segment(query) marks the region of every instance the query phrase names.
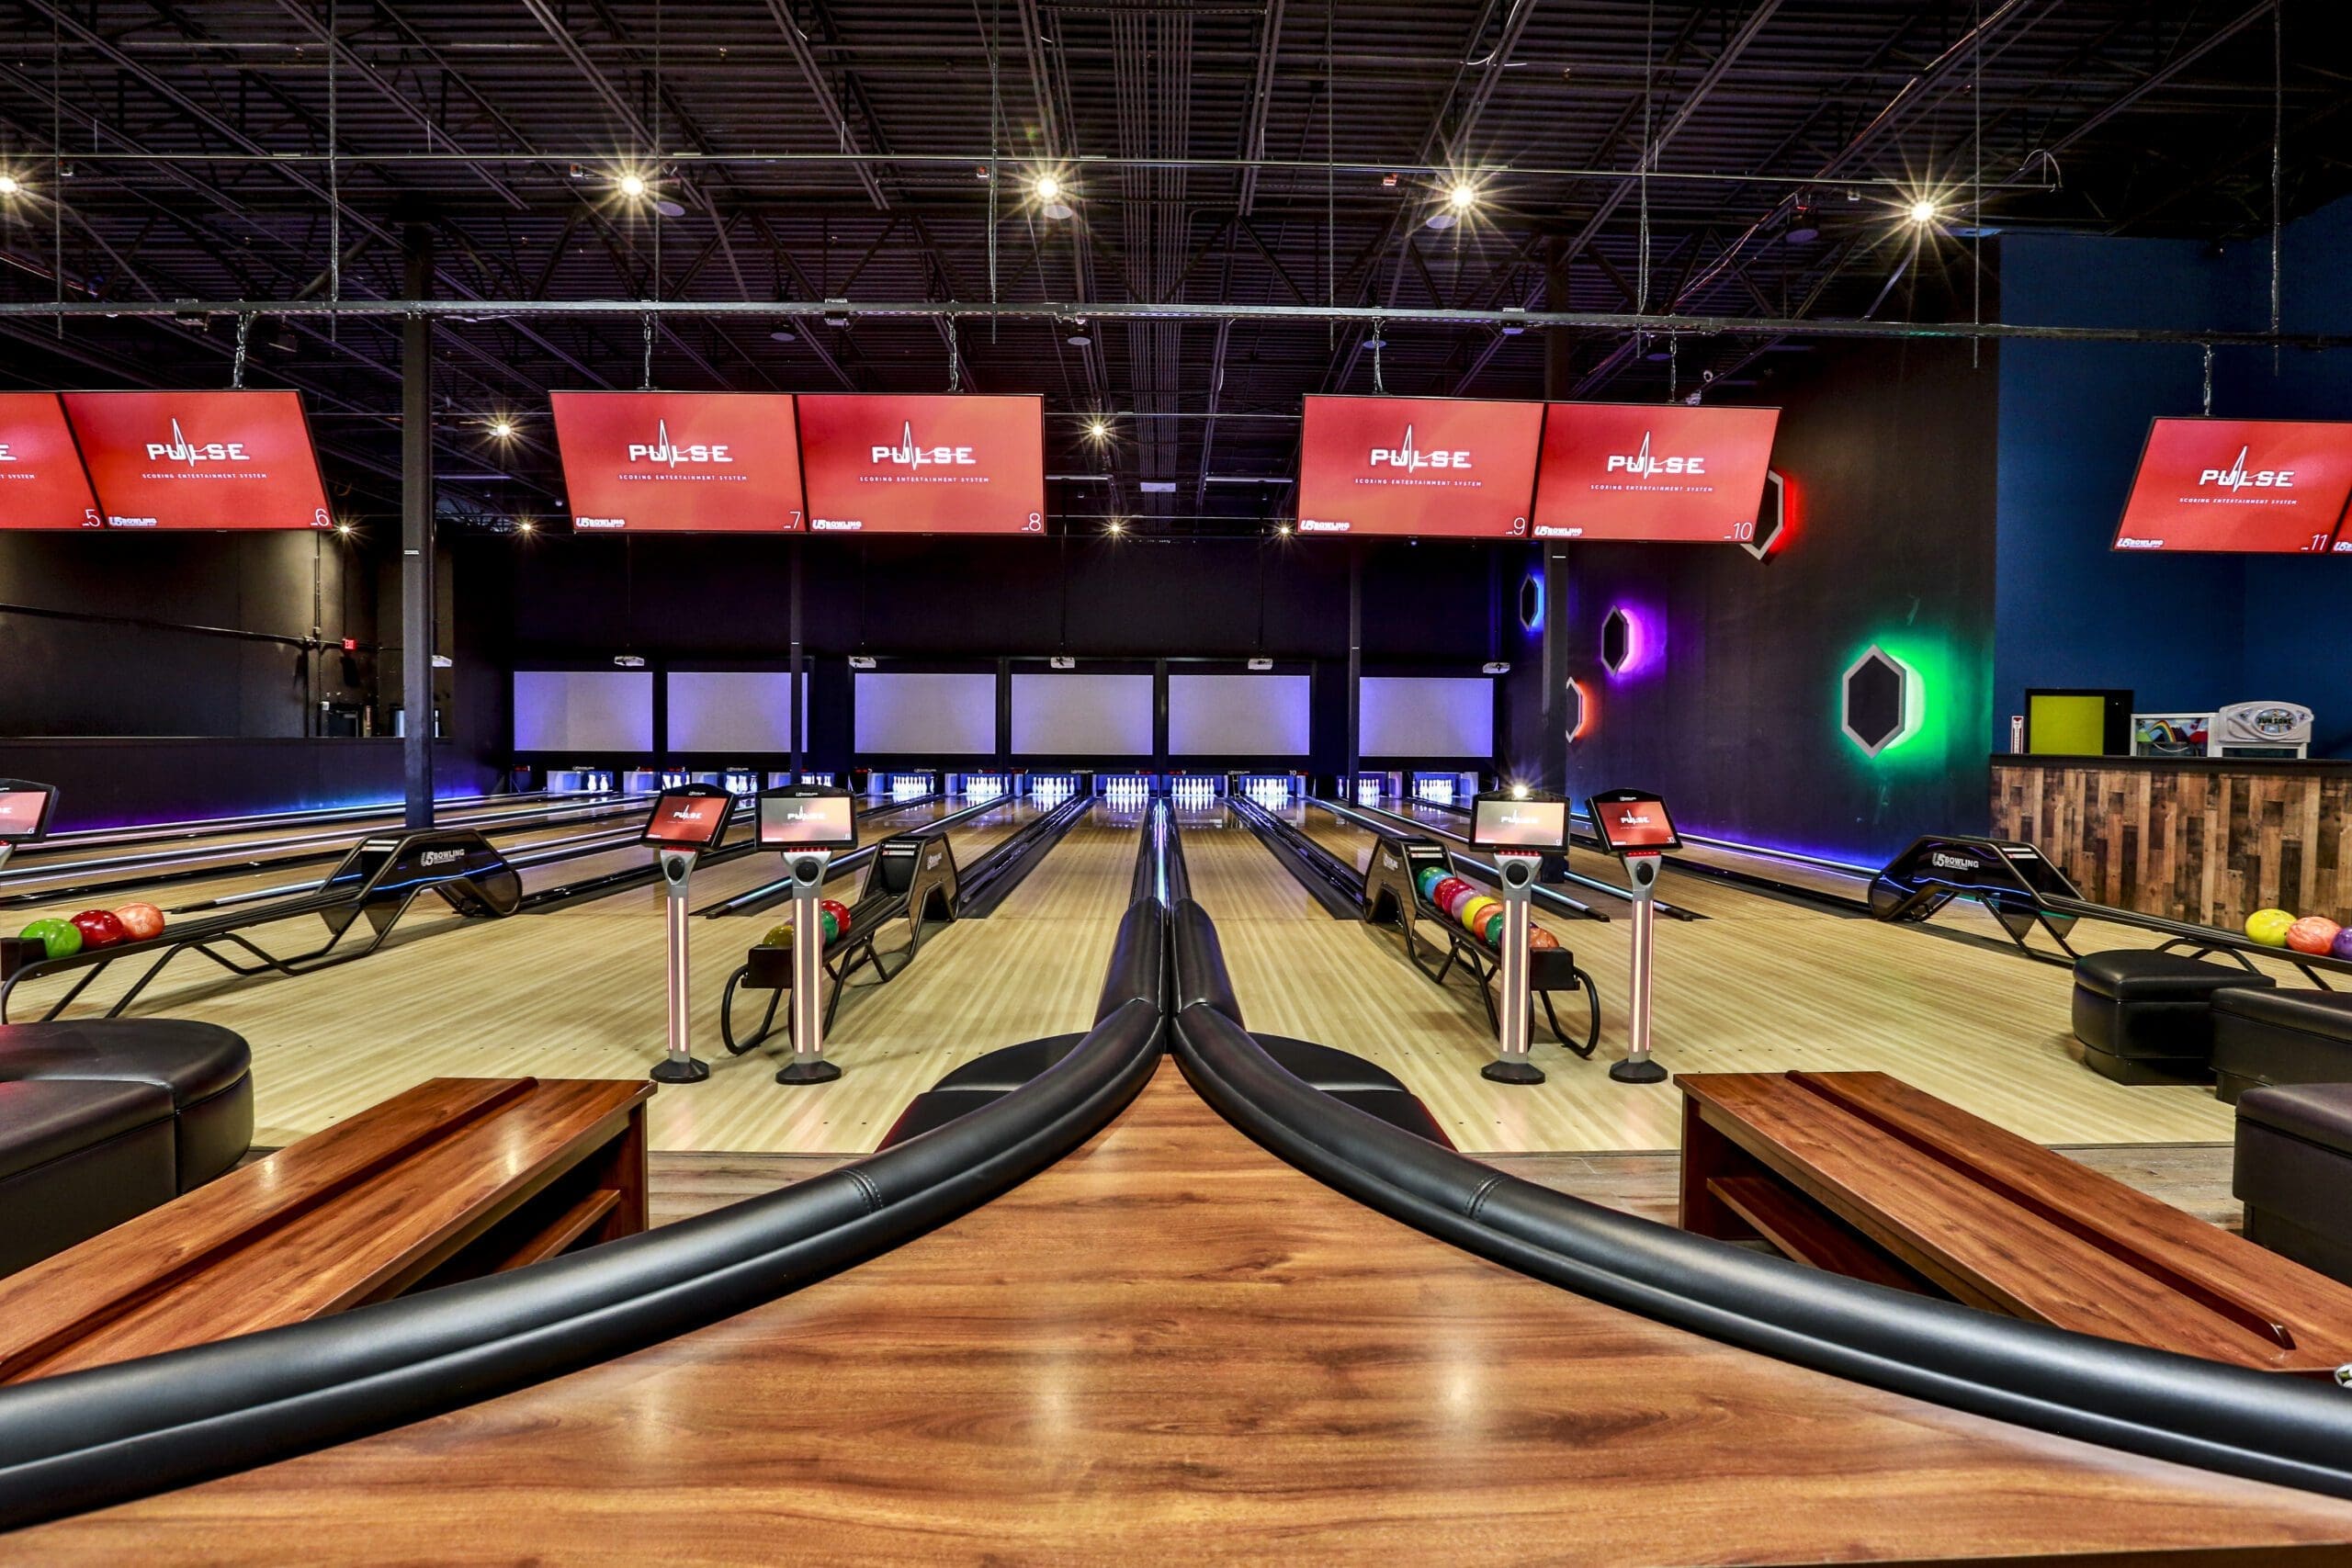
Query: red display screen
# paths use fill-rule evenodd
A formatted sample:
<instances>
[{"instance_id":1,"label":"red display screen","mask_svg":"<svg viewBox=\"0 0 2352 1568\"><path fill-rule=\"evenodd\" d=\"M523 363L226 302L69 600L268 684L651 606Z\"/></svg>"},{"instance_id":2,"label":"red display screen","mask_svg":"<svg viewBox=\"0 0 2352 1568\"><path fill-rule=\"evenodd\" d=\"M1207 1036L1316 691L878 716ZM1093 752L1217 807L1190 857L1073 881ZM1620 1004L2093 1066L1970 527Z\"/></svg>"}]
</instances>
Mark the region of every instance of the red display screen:
<instances>
[{"instance_id":1,"label":"red display screen","mask_svg":"<svg viewBox=\"0 0 2352 1568\"><path fill-rule=\"evenodd\" d=\"M2352 496L2352 423L2177 418L2154 421L2114 545L2115 550L2310 554L2348 549L2338 536L2348 496Z\"/></svg>"},{"instance_id":2,"label":"red display screen","mask_svg":"<svg viewBox=\"0 0 2352 1568\"><path fill-rule=\"evenodd\" d=\"M1743 542L1753 539L1780 412L1770 408L1553 403L1546 410L1533 516L1535 535L1543 537L1661 542Z\"/></svg>"},{"instance_id":3,"label":"red display screen","mask_svg":"<svg viewBox=\"0 0 2352 1568\"><path fill-rule=\"evenodd\" d=\"M30 788L0 782L0 841L17 841L39 837L45 831L47 813L55 793L46 788Z\"/></svg>"},{"instance_id":4,"label":"red display screen","mask_svg":"<svg viewBox=\"0 0 2352 1568\"><path fill-rule=\"evenodd\" d=\"M299 397L292 391L233 390L229 391L65 392L61 396L107 526L200 530L256 530L329 527L332 523L319 468Z\"/></svg>"},{"instance_id":5,"label":"red display screen","mask_svg":"<svg viewBox=\"0 0 2352 1568\"><path fill-rule=\"evenodd\" d=\"M96 528L102 525L100 513L56 393L0 393L0 530Z\"/></svg>"},{"instance_id":6,"label":"red display screen","mask_svg":"<svg viewBox=\"0 0 2352 1568\"><path fill-rule=\"evenodd\" d=\"M1305 400L1297 527L1303 533L1504 538L1526 537L1544 412L1540 403L1310 395Z\"/></svg>"},{"instance_id":7,"label":"red display screen","mask_svg":"<svg viewBox=\"0 0 2352 1568\"><path fill-rule=\"evenodd\" d=\"M1621 792L1611 797L1595 797L1590 803L1591 818L1605 846L1614 853L1679 849L1680 842L1664 802L1657 797Z\"/></svg>"},{"instance_id":8,"label":"red display screen","mask_svg":"<svg viewBox=\"0 0 2352 1568\"><path fill-rule=\"evenodd\" d=\"M1567 846L1567 803L1561 800L1516 799L1506 796L1479 795L1474 802L1472 837L1473 847L1487 849L1563 851Z\"/></svg>"},{"instance_id":9,"label":"red display screen","mask_svg":"<svg viewBox=\"0 0 2352 1568\"><path fill-rule=\"evenodd\" d=\"M758 800L758 840L762 846L786 849L829 849L854 847L856 837L854 800L848 794L808 795L779 793L763 795Z\"/></svg>"},{"instance_id":10,"label":"red display screen","mask_svg":"<svg viewBox=\"0 0 2352 1568\"><path fill-rule=\"evenodd\" d=\"M792 395L653 392L558 392L549 396L569 503L578 531L797 533L806 525Z\"/></svg>"},{"instance_id":11,"label":"red display screen","mask_svg":"<svg viewBox=\"0 0 2352 1568\"><path fill-rule=\"evenodd\" d=\"M1032 396L967 396L803 395L797 400L800 448L810 526L816 532L980 534L1043 534L1046 503L1041 399Z\"/></svg>"},{"instance_id":12,"label":"red display screen","mask_svg":"<svg viewBox=\"0 0 2352 1568\"><path fill-rule=\"evenodd\" d=\"M730 795L666 792L660 796L642 835L644 842L670 847L700 848L717 843L724 832L733 802Z\"/></svg>"}]
</instances>

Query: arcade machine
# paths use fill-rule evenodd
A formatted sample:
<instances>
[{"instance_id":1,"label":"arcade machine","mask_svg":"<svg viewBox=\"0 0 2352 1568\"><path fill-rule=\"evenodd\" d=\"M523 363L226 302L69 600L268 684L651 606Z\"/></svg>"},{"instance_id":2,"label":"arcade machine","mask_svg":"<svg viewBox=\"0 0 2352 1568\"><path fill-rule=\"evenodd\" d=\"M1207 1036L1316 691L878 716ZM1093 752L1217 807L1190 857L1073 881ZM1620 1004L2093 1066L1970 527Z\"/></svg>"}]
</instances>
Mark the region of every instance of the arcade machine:
<instances>
[{"instance_id":1,"label":"arcade machine","mask_svg":"<svg viewBox=\"0 0 2352 1568\"><path fill-rule=\"evenodd\" d=\"M831 854L856 847L856 812L848 790L819 785L795 785L759 796L759 844L783 852L790 874L794 926L792 1005L793 1061L776 1073L776 1082L790 1085L828 1082L841 1077L841 1067L823 1059L824 1007L822 987L823 917L820 905Z\"/></svg>"},{"instance_id":2,"label":"arcade machine","mask_svg":"<svg viewBox=\"0 0 2352 1568\"><path fill-rule=\"evenodd\" d=\"M1626 873L1632 902L1631 996L1629 1016L1629 1049L1626 1058L1611 1066L1610 1076L1614 1081L1641 1084L1664 1082L1669 1075L1651 1058L1650 1034L1656 887L1666 853L1682 847L1663 800L1650 792L1622 789L1597 794L1589 799L1589 815L1605 850L1622 862Z\"/></svg>"},{"instance_id":3,"label":"arcade machine","mask_svg":"<svg viewBox=\"0 0 2352 1568\"><path fill-rule=\"evenodd\" d=\"M688 904L691 877L700 859L724 839L735 798L717 784L686 783L662 791L639 840L655 848L664 892L667 942L668 1055L650 1072L652 1080L672 1085L707 1080L710 1066L693 1056L689 1029Z\"/></svg>"},{"instance_id":4,"label":"arcade machine","mask_svg":"<svg viewBox=\"0 0 2352 1568\"><path fill-rule=\"evenodd\" d=\"M1522 1085L1542 1084L1545 1075L1531 1060L1530 951L1532 894L1545 853L1566 854L1568 841L1568 807L1564 797L1517 791L1503 795L1477 795L1472 805L1471 846L1494 855L1502 898L1499 940L1498 1057L1480 1069L1482 1077L1491 1081Z\"/></svg>"}]
</instances>

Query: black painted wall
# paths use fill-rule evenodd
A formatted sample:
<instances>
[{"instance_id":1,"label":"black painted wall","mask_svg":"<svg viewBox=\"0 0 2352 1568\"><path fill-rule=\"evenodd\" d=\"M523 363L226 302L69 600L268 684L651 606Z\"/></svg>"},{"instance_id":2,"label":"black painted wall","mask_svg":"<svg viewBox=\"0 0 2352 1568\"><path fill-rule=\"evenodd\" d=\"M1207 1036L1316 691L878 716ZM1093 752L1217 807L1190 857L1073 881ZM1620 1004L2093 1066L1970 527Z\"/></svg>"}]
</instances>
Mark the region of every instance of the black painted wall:
<instances>
[{"instance_id":1,"label":"black painted wall","mask_svg":"<svg viewBox=\"0 0 2352 1568\"><path fill-rule=\"evenodd\" d=\"M1557 677L1584 681L1600 705L1594 732L1574 746L1546 738L1573 794L1628 785L1662 791L1685 829L1876 863L1926 830L1982 830L1987 818L1998 380L1991 346L1973 368L1966 344L1870 344L1818 355L1801 375L1783 373L1769 399L1784 408L1773 464L1793 482L1797 531L1781 554L1761 563L1736 546L1554 545L1552 626ZM1917 733L1871 759L1841 734L1838 699L1844 670L1875 644L1917 670L1925 696ZM1639 668L1613 677L1599 659L1603 617L1622 604L1664 641Z\"/></svg>"},{"instance_id":2,"label":"black painted wall","mask_svg":"<svg viewBox=\"0 0 2352 1568\"><path fill-rule=\"evenodd\" d=\"M40 778L61 787L60 829L172 817L230 815L396 796L401 785L397 745L323 737L316 704L369 708L383 737L399 693L397 556L390 538L272 532L251 534L0 533L0 773ZM444 678L440 793L478 794L495 784L508 731L503 641L509 607L494 578L461 597L444 558L437 647L458 658Z\"/></svg>"}]
</instances>

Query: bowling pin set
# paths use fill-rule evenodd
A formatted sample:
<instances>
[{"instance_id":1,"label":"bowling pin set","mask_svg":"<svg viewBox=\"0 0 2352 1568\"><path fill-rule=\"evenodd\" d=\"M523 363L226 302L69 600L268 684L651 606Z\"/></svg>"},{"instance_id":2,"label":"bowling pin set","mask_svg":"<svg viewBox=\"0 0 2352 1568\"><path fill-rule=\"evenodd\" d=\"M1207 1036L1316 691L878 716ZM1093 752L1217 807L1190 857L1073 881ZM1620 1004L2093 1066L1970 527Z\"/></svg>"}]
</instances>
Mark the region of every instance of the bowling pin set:
<instances>
[{"instance_id":1,"label":"bowling pin set","mask_svg":"<svg viewBox=\"0 0 2352 1568\"><path fill-rule=\"evenodd\" d=\"M1207 776L1178 775L1170 781L1170 795L1174 803L1181 807L1201 808L1216 806L1218 798L1217 780Z\"/></svg>"},{"instance_id":2,"label":"bowling pin set","mask_svg":"<svg viewBox=\"0 0 2352 1568\"><path fill-rule=\"evenodd\" d=\"M1300 781L1295 774L1276 775L1242 775L1238 782L1242 793L1254 803L1270 810L1283 809L1300 792Z\"/></svg>"}]
</instances>

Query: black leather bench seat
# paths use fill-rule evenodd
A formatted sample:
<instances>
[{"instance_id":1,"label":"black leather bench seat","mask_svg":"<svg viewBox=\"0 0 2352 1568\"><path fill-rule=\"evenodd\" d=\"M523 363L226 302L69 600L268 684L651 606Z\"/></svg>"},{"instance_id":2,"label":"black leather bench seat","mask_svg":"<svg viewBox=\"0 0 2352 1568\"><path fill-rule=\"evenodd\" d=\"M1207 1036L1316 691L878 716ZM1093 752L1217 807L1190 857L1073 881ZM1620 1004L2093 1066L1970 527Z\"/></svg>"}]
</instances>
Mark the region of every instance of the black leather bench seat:
<instances>
[{"instance_id":1,"label":"black leather bench seat","mask_svg":"<svg viewBox=\"0 0 2352 1568\"><path fill-rule=\"evenodd\" d=\"M2274 980L2233 964L2211 962L2172 952L2120 950L2086 954L2075 964L2072 1010L2073 1032L2083 1046L2085 1065L2116 1081L2132 1085L2203 1081L2211 1075L2213 1037L2211 1001L2222 990L2273 987Z\"/></svg>"},{"instance_id":2,"label":"black leather bench seat","mask_svg":"<svg viewBox=\"0 0 2352 1568\"><path fill-rule=\"evenodd\" d=\"M2245 1206L2245 1233L2248 1239L2337 1279L2352 1283L2352 1082L2248 1089L2238 1102L2233 1190Z\"/></svg>"},{"instance_id":3,"label":"black leather bench seat","mask_svg":"<svg viewBox=\"0 0 2352 1568\"><path fill-rule=\"evenodd\" d=\"M0 1274L18 1269L170 1200L232 1168L249 1148L254 1122L249 1049L241 1036L211 1024L142 1019L72 1021L0 1026Z\"/></svg>"},{"instance_id":4,"label":"black leather bench seat","mask_svg":"<svg viewBox=\"0 0 2352 1568\"><path fill-rule=\"evenodd\" d=\"M2352 994L2299 989L2240 989L2217 995L2212 1006L2214 1037L2212 1059L2221 1100L2233 1102L2254 1088L2273 1085L2352 1083Z\"/></svg>"}]
</instances>

